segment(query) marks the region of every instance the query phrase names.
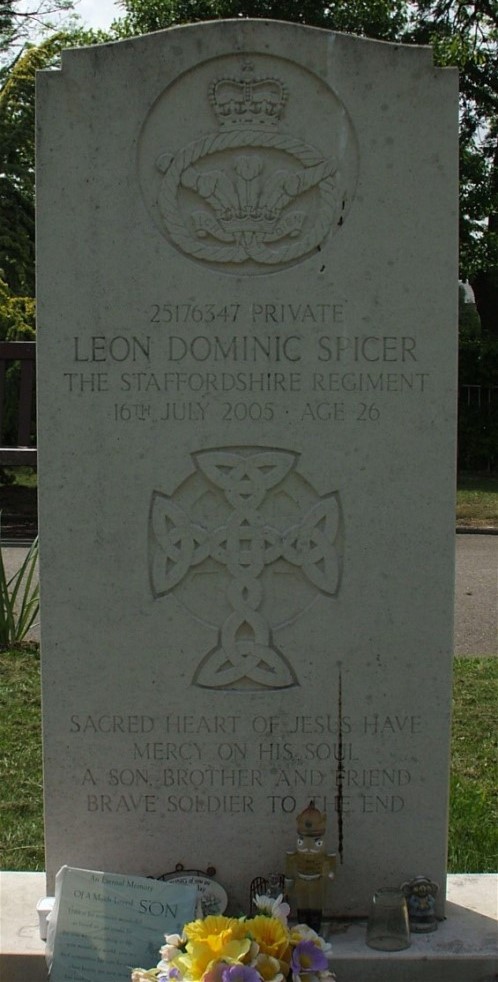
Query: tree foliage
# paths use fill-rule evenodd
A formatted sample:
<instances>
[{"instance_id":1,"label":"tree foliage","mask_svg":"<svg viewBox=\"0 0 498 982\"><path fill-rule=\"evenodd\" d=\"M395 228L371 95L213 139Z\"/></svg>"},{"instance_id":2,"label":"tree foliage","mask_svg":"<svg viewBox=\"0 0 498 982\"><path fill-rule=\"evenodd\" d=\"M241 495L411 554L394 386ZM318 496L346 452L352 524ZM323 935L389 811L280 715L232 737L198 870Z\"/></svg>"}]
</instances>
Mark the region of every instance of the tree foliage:
<instances>
[{"instance_id":1,"label":"tree foliage","mask_svg":"<svg viewBox=\"0 0 498 982\"><path fill-rule=\"evenodd\" d=\"M63 48L78 44L90 44L105 38L101 32L85 31L74 26L71 31L54 33L46 19L51 14L69 13L73 4L64 0L41 0L21 5L13 2L3 3L0 9L1 42L0 53L4 55L4 71L0 70L0 339L28 338L30 331L34 330L34 304L29 302L35 291L35 258L34 251L35 207L34 179L35 153L35 71L57 66ZM43 28L47 32L45 38L35 45L27 40L31 30Z\"/></svg>"},{"instance_id":2,"label":"tree foliage","mask_svg":"<svg viewBox=\"0 0 498 982\"><path fill-rule=\"evenodd\" d=\"M228 0L147 0L121 0L120 6L124 8L125 14L123 19L114 23L113 27L121 37L153 31L177 24L224 18L261 18L295 22L311 26L343 31L385 40L396 40L406 25L408 6L404 0L319 0Z\"/></svg>"},{"instance_id":3,"label":"tree foliage","mask_svg":"<svg viewBox=\"0 0 498 982\"><path fill-rule=\"evenodd\" d=\"M418 0L412 34L412 40L433 45L437 62L441 65L457 65L460 71L460 242L461 277L469 280L474 290L478 310L484 330L498 335L498 3L494 0L475 0L471 2L456 2L452 0Z\"/></svg>"},{"instance_id":4,"label":"tree foliage","mask_svg":"<svg viewBox=\"0 0 498 982\"><path fill-rule=\"evenodd\" d=\"M56 60L64 43L64 35L52 35L39 45L27 48L9 72L0 91L0 269L4 280L13 294L34 296L34 150L35 128L34 114L35 98L35 74L37 69L46 68Z\"/></svg>"},{"instance_id":5,"label":"tree foliage","mask_svg":"<svg viewBox=\"0 0 498 982\"><path fill-rule=\"evenodd\" d=\"M28 0L22 3L15 0L1 0L0 7L0 339L25 339L34 336L34 100L35 71L53 63L62 46L62 35L54 35L51 17L69 12L74 5L68 0ZM40 38L48 33L40 44L32 44L29 39L35 35Z\"/></svg>"},{"instance_id":6,"label":"tree foliage","mask_svg":"<svg viewBox=\"0 0 498 982\"><path fill-rule=\"evenodd\" d=\"M55 31L53 16L60 20L60 16L73 10L73 0L23 0L0 0L0 82L14 65L23 52L26 43L30 43L33 36Z\"/></svg>"},{"instance_id":7,"label":"tree foliage","mask_svg":"<svg viewBox=\"0 0 498 982\"><path fill-rule=\"evenodd\" d=\"M25 296L14 296L0 276L0 341L30 341L35 340L35 301L33 297Z\"/></svg>"}]
</instances>

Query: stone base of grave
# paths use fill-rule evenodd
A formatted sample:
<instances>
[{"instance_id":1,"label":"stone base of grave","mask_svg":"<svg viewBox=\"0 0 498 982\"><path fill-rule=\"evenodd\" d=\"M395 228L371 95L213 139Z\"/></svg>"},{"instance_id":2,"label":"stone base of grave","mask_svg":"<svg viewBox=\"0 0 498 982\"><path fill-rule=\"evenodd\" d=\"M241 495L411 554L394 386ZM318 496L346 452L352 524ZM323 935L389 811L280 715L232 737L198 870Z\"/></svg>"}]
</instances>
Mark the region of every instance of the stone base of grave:
<instances>
[{"instance_id":1,"label":"stone base of grave","mask_svg":"<svg viewBox=\"0 0 498 982\"><path fill-rule=\"evenodd\" d=\"M334 922L322 932L332 940L334 953L333 966L339 982L420 982L496 982L498 970L498 875L490 874L448 875L447 896L447 917L435 933L426 936L413 934L410 949L397 953L375 952L365 945L365 921ZM1 926L0 975L2 982L46 982L47 976L44 954L44 942L40 939L38 914L36 908L45 891L45 873L1 872L0 877L1 903L0 922Z\"/></svg>"}]
</instances>

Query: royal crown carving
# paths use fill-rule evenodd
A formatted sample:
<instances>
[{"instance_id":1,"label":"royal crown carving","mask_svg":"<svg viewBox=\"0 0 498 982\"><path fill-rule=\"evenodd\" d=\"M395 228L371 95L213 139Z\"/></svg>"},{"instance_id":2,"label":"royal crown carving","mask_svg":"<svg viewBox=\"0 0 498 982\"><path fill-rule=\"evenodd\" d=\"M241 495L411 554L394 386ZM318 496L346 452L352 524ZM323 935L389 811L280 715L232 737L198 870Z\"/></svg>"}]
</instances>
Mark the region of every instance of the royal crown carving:
<instances>
[{"instance_id":1,"label":"royal crown carving","mask_svg":"<svg viewBox=\"0 0 498 982\"><path fill-rule=\"evenodd\" d=\"M242 68L240 78L220 78L212 82L209 91L209 100L218 119L220 127L224 129L248 126L271 128L276 127L283 111L287 95L286 87L279 79L268 77L255 77L253 65L247 62Z\"/></svg>"}]
</instances>

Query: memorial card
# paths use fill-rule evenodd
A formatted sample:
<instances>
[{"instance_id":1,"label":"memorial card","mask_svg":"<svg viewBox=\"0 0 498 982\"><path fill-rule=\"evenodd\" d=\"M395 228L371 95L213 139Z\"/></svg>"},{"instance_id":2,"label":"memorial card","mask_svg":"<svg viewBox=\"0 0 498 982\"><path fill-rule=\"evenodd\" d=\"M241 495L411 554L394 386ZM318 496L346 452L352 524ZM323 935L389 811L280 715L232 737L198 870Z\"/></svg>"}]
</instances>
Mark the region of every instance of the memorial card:
<instances>
[{"instance_id":1,"label":"memorial card","mask_svg":"<svg viewBox=\"0 0 498 982\"><path fill-rule=\"evenodd\" d=\"M167 933L180 933L185 923L194 918L197 895L196 886L158 881L141 877L70 868L64 865L56 876L56 903L49 922L47 949L51 982L91 982L95 980L116 981L128 978L131 968L141 964L156 963L163 935Z\"/></svg>"}]
</instances>

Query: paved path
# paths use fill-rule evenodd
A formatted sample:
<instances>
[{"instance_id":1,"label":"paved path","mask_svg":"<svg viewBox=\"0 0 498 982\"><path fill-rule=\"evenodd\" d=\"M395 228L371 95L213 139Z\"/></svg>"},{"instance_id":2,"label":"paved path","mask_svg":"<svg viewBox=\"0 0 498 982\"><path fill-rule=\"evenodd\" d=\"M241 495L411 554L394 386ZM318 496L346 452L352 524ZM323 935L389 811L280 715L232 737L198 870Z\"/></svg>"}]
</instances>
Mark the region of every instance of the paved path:
<instances>
[{"instance_id":1,"label":"paved path","mask_svg":"<svg viewBox=\"0 0 498 982\"><path fill-rule=\"evenodd\" d=\"M498 535L466 534L457 534L456 540L455 629L455 653L462 656L479 654L498 656Z\"/></svg>"},{"instance_id":2,"label":"paved path","mask_svg":"<svg viewBox=\"0 0 498 982\"><path fill-rule=\"evenodd\" d=\"M457 534L456 539L455 639L455 655L460 656L498 656L498 535L466 534ZM25 547L17 546L3 549L4 561L9 575L12 575L19 566L27 552ZM37 627L30 636L34 641L40 639Z\"/></svg>"}]
</instances>

